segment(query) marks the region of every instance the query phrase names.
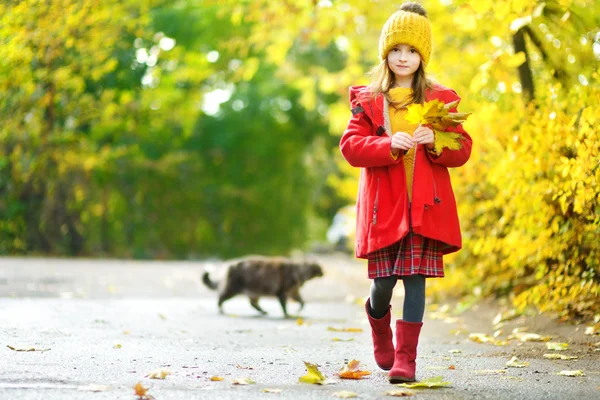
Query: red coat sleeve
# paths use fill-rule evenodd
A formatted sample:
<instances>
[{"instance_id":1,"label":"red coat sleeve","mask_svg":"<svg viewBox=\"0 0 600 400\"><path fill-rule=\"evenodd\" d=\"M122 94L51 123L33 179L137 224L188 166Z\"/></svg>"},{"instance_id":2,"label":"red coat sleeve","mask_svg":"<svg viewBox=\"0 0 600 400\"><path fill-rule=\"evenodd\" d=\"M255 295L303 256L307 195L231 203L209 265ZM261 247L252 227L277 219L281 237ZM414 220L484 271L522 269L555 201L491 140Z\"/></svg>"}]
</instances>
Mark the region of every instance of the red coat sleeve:
<instances>
[{"instance_id":1,"label":"red coat sleeve","mask_svg":"<svg viewBox=\"0 0 600 400\"><path fill-rule=\"evenodd\" d=\"M339 146L342 154L349 164L355 167L374 167L385 166L402 162L402 157L393 158L391 152L391 138L385 133L381 136L373 135L374 129L372 122L364 112L360 112L352 116L344 133L341 138Z\"/></svg>"},{"instance_id":2,"label":"red coat sleeve","mask_svg":"<svg viewBox=\"0 0 600 400\"><path fill-rule=\"evenodd\" d=\"M437 156L428 152L427 153L431 161L449 168L462 166L467 162L470 157L472 146L472 139L468 133L466 132L461 124L455 127L448 127L445 131L458 133L462 135L463 139L461 142L463 146L458 150L452 150L444 148L439 156ZM460 97L453 90L449 89L443 99L446 103L458 100L460 101ZM452 112L458 112L456 106L449 111Z\"/></svg>"}]
</instances>

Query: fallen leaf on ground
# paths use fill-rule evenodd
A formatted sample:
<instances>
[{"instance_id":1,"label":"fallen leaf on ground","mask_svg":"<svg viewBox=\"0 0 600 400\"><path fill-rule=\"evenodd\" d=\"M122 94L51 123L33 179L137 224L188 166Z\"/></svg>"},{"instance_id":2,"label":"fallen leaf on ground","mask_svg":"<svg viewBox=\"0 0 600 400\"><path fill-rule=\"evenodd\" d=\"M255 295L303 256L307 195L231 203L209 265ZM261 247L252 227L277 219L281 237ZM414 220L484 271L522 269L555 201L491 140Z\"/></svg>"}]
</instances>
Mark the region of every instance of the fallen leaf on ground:
<instances>
[{"instance_id":1,"label":"fallen leaf on ground","mask_svg":"<svg viewBox=\"0 0 600 400\"><path fill-rule=\"evenodd\" d=\"M479 370L475 371L476 374L481 375L489 375L504 374L508 371L504 369L500 370Z\"/></svg>"},{"instance_id":2,"label":"fallen leaf on ground","mask_svg":"<svg viewBox=\"0 0 600 400\"><path fill-rule=\"evenodd\" d=\"M15 347L8 345L7 346L8 348L14 351L21 352L35 352L35 351L39 352L43 352L51 350L50 348L44 349L37 348L33 347Z\"/></svg>"},{"instance_id":3,"label":"fallen leaf on ground","mask_svg":"<svg viewBox=\"0 0 600 400\"><path fill-rule=\"evenodd\" d=\"M358 397L358 394L354 392L348 391L341 391L333 393L333 396L339 398L354 398Z\"/></svg>"},{"instance_id":4,"label":"fallen leaf on ground","mask_svg":"<svg viewBox=\"0 0 600 400\"><path fill-rule=\"evenodd\" d=\"M325 377L318 369L317 365L305 361L304 363L307 369L307 374L299 378L299 382L307 383L312 384L321 384L325 381Z\"/></svg>"},{"instance_id":5,"label":"fallen leaf on ground","mask_svg":"<svg viewBox=\"0 0 600 400\"><path fill-rule=\"evenodd\" d=\"M297 318L296 320L296 324L299 326L301 326L305 324L304 319L300 318Z\"/></svg>"},{"instance_id":6,"label":"fallen leaf on ground","mask_svg":"<svg viewBox=\"0 0 600 400\"><path fill-rule=\"evenodd\" d=\"M592 326L586 326L585 329L585 334L588 335L595 335L596 333L596 328ZM600 331L599 332L600 334Z\"/></svg>"},{"instance_id":7,"label":"fallen leaf on ground","mask_svg":"<svg viewBox=\"0 0 600 400\"><path fill-rule=\"evenodd\" d=\"M513 356L506 364L507 367L518 368L523 368L529 366L530 363L528 362L523 361L519 360L516 356Z\"/></svg>"},{"instance_id":8,"label":"fallen leaf on ground","mask_svg":"<svg viewBox=\"0 0 600 400\"><path fill-rule=\"evenodd\" d=\"M450 370L454 370L457 368L453 365L451 365L447 368Z\"/></svg>"},{"instance_id":9,"label":"fallen leaf on ground","mask_svg":"<svg viewBox=\"0 0 600 400\"><path fill-rule=\"evenodd\" d=\"M249 378L240 378L236 379L233 379L232 382L235 385L244 385L255 384L256 382Z\"/></svg>"},{"instance_id":10,"label":"fallen leaf on ground","mask_svg":"<svg viewBox=\"0 0 600 400\"><path fill-rule=\"evenodd\" d=\"M342 328L328 327L328 330L336 332L363 332L363 329L361 328Z\"/></svg>"},{"instance_id":11,"label":"fallen leaf on ground","mask_svg":"<svg viewBox=\"0 0 600 400\"><path fill-rule=\"evenodd\" d=\"M518 332L508 338L514 337L522 342L547 342L552 339L551 337L547 336L542 336L538 334L532 333Z\"/></svg>"},{"instance_id":12,"label":"fallen leaf on ground","mask_svg":"<svg viewBox=\"0 0 600 400\"><path fill-rule=\"evenodd\" d=\"M99 392L106 391L110 390L110 387L105 385L99 385L92 384L84 386L79 386L77 389L80 391L84 391Z\"/></svg>"},{"instance_id":13,"label":"fallen leaf on ground","mask_svg":"<svg viewBox=\"0 0 600 400\"><path fill-rule=\"evenodd\" d=\"M559 375L571 377L581 377L585 376L585 373L581 370L564 370L558 373L558 375Z\"/></svg>"},{"instance_id":14,"label":"fallen leaf on ground","mask_svg":"<svg viewBox=\"0 0 600 400\"><path fill-rule=\"evenodd\" d=\"M549 359L554 359L559 360L557 359L564 360L569 360L578 359L578 357L576 356L567 356L567 355L552 353L554 354L544 354L543 357Z\"/></svg>"},{"instance_id":15,"label":"fallen leaf on ground","mask_svg":"<svg viewBox=\"0 0 600 400\"><path fill-rule=\"evenodd\" d=\"M457 335L467 334L469 333L468 330L467 330L463 328L458 328L460 329L454 329L449 331L450 334L452 335L459 336Z\"/></svg>"},{"instance_id":16,"label":"fallen leaf on ground","mask_svg":"<svg viewBox=\"0 0 600 400\"><path fill-rule=\"evenodd\" d=\"M405 387L410 388L434 388L447 387L451 385L451 383L443 380L443 376L436 376L422 381L410 383L406 383L398 384L397 386Z\"/></svg>"},{"instance_id":17,"label":"fallen leaf on ground","mask_svg":"<svg viewBox=\"0 0 600 400\"><path fill-rule=\"evenodd\" d=\"M456 349L451 349L453 350L449 350L449 353L453 354L457 354L462 353L462 350Z\"/></svg>"},{"instance_id":18,"label":"fallen leaf on ground","mask_svg":"<svg viewBox=\"0 0 600 400\"><path fill-rule=\"evenodd\" d=\"M148 389L142 386L141 382L138 382L134 387L135 395L138 396L138 399L143 400L154 400L154 396L147 394Z\"/></svg>"},{"instance_id":19,"label":"fallen leaf on ground","mask_svg":"<svg viewBox=\"0 0 600 400\"><path fill-rule=\"evenodd\" d=\"M392 390L385 392L386 397L387 396L402 397L410 397L415 395L415 392L413 392L409 390Z\"/></svg>"},{"instance_id":20,"label":"fallen leaf on ground","mask_svg":"<svg viewBox=\"0 0 600 400\"><path fill-rule=\"evenodd\" d=\"M160 319L165 320L167 319L165 315L160 313L158 314L159 318L162 318Z\"/></svg>"},{"instance_id":21,"label":"fallen leaf on ground","mask_svg":"<svg viewBox=\"0 0 600 400\"><path fill-rule=\"evenodd\" d=\"M482 333L473 333L469 334L469 339L475 342L480 343L484 343L493 342L494 338L486 334Z\"/></svg>"},{"instance_id":22,"label":"fallen leaf on ground","mask_svg":"<svg viewBox=\"0 0 600 400\"><path fill-rule=\"evenodd\" d=\"M116 344L112 347L115 349L121 349L122 347L122 345L120 344Z\"/></svg>"},{"instance_id":23,"label":"fallen leaf on ground","mask_svg":"<svg viewBox=\"0 0 600 400\"><path fill-rule=\"evenodd\" d=\"M243 366L239 364L236 364L236 368L241 369L249 370L253 370L255 368L251 367Z\"/></svg>"},{"instance_id":24,"label":"fallen leaf on ground","mask_svg":"<svg viewBox=\"0 0 600 400\"><path fill-rule=\"evenodd\" d=\"M283 392L282 391L282 389L276 389L264 388L262 391L265 393L271 393L275 394Z\"/></svg>"},{"instance_id":25,"label":"fallen leaf on ground","mask_svg":"<svg viewBox=\"0 0 600 400\"><path fill-rule=\"evenodd\" d=\"M209 379L212 381L222 381L225 379L222 377L217 376L213 376Z\"/></svg>"},{"instance_id":26,"label":"fallen leaf on ground","mask_svg":"<svg viewBox=\"0 0 600 400\"><path fill-rule=\"evenodd\" d=\"M469 335L469 339L475 342L480 343L489 343L498 346L504 346L508 344L506 341L499 340L488 335L483 333L472 333Z\"/></svg>"},{"instance_id":27,"label":"fallen leaf on ground","mask_svg":"<svg viewBox=\"0 0 600 400\"><path fill-rule=\"evenodd\" d=\"M360 361L356 360L351 360L337 375L342 379L353 379L358 380L362 379L362 377L366 375L370 375L372 373L369 371L361 371L359 367Z\"/></svg>"},{"instance_id":28,"label":"fallen leaf on ground","mask_svg":"<svg viewBox=\"0 0 600 400\"><path fill-rule=\"evenodd\" d=\"M569 344L567 343L547 342L546 345L548 350L552 350L557 351L567 350L569 348Z\"/></svg>"},{"instance_id":29,"label":"fallen leaf on ground","mask_svg":"<svg viewBox=\"0 0 600 400\"><path fill-rule=\"evenodd\" d=\"M171 374L172 374L172 372L168 370L162 369L156 369L145 376L150 379L165 379L165 377Z\"/></svg>"},{"instance_id":30,"label":"fallen leaf on ground","mask_svg":"<svg viewBox=\"0 0 600 400\"><path fill-rule=\"evenodd\" d=\"M335 336L332 340L332 341L341 342L349 342L354 340L354 338L348 338L344 339L336 337Z\"/></svg>"},{"instance_id":31,"label":"fallen leaf on ground","mask_svg":"<svg viewBox=\"0 0 600 400\"><path fill-rule=\"evenodd\" d=\"M503 311L505 312L500 313L496 316L492 322L495 325L499 324L499 323L511 320L519 316L521 314L517 312L517 311L513 309L514 310Z\"/></svg>"}]
</instances>

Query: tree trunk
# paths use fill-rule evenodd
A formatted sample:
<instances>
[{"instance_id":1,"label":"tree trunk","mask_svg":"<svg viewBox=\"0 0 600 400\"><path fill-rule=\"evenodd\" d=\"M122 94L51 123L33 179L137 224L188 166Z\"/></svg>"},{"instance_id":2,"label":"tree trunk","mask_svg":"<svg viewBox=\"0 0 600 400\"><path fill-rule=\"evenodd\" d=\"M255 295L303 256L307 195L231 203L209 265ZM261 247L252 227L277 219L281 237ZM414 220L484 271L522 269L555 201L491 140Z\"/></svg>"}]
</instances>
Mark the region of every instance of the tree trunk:
<instances>
[{"instance_id":1,"label":"tree trunk","mask_svg":"<svg viewBox=\"0 0 600 400\"><path fill-rule=\"evenodd\" d=\"M527 51L524 32L524 28L520 28L513 36L513 43L515 55L519 52L524 52L525 56L525 62L518 67L519 76L524 95L528 101L535 99L535 92L532 72L529 63L529 56Z\"/></svg>"}]
</instances>

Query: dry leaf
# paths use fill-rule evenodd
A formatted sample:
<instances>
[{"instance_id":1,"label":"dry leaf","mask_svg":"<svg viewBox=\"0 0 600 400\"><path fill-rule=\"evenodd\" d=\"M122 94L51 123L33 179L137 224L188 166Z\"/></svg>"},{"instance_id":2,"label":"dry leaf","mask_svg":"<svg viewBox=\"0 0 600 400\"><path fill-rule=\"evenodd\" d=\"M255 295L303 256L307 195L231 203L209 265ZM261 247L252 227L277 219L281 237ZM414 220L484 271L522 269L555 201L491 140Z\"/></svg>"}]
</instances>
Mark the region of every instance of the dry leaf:
<instances>
[{"instance_id":1,"label":"dry leaf","mask_svg":"<svg viewBox=\"0 0 600 400\"><path fill-rule=\"evenodd\" d=\"M462 350L456 349L451 349L453 350L449 350L449 353L453 354L457 354L462 353Z\"/></svg>"},{"instance_id":2,"label":"dry leaf","mask_svg":"<svg viewBox=\"0 0 600 400\"><path fill-rule=\"evenodd\" d=\"M363 329L361 328L342 328L328 327L328 330L336 332L363 332Z\"/></svg>"},{"instance_id":3,"label":"dry leaf","mask_svg":"<svg viewBox=\"0 0 600 400\"><path fill-rule=\"evenodd\" d=\"M410 388L434 388L447 387L451 385L451 383L443 380L443 376L437 376L419 382L398 384L397 386L400 386Z\"/></svg>"},{"instance_id":4,"label":"dry leaf","mask_svg":"<svg viewBox=\"0 0 600 400\"><path fill-rule=\"evenodd\" d=\"M453 365L451 365L447 368L450 370L454 370L457 368Z\"/></svg>"},{"instance_id":5,"label":"dry leaf","mask_svg":"<svg viewBox=\"0 0 600 400\"><path fill-rule=\"evenodd\" d=\"M512 310L505 311L500 313L494 318L493 323L495 325L499 324L499 323L511 320L519 316L521 314L514 309Z\"/></svg>"},{"instance_id":6,"label":"dry leaf","mask_svg":"<svg viewBox=\"0 0 600 400\"><path fill-rule=\"evenodd\" d=\"M497 346L506 346L508 343L505 341L499 340L488 335L483 333L472 333L469 335L469 339L475 342L480 343L490 343Z\"/></svg>"},{"instance_id":7,"label":"dry leaf","mask_svg":"<svg viewBox=\"0 0 600 400\"><path fill-rule=\"evenodd\" d=\"M504 374L508 371L504 369L501 370L481 370L473 371L478 375L489 375Z\"/></svg>"},{"instance_id":8,"label":"dry leaf","mask_svg":"<svg viewBox=\"0 0 600 400\"><path fill-rule=\"evenodd\" d=\"M168 370L162 369L156 369L145 376L150 379L165 379L165 377L171 374L172 374L172 372Z\"/></svg>"},{"instance_id":9,"label":"dry leaf","mask_svg":"<svg viewBox=\"0 0 600 400\"><path fill-rule=\"evenodd\" d=\"M116 344L112 347L115 349L121 349L122 347L122 345L120 344Z\"/></svg>"},{"instance_id":10,"label":"dry leaf","mask_svg":"<svg viewBox=\"0 0 600 400\"><path fill-rule=\"evenodd\" d=\"M235 385L244 385L255 384L256 382L249 378L240 378L236 379L233 379L232 382Z\"/></svg>"},{"instance_id":11,"label":"dry leaf","mask_svg":"<svg viewBox=\"0 0 600 400\"><path fill-rule=\"evenodd\" d=\"M486 334L482 333L473 333L469 334L469 339L475 342L479 343L483 343L492 342L494 339Z\"/></svg>"},{"instance_id":12,"label":"dry leaf","mask_svg":"<svg viewBox=\"0 0 600 400\"><path fill-rule=\"evenodd\" d=\"M301 326L305 324L304 319L300 318L299 317L296 321L296 324L299 326Z\"/></svg>"},{"instance_id":13,"label":"dry leaf","mask_svg":"<svg viewBox=\"0 0 600 400\"><path fill-rule=\"evenodd\" d=\"M548 359L552 359L569 360L578 359L578 357L576 356L569 356L561 354L557 354L556 353L552 354L544 354L543 357Z\"/></svg>"},{"instance_id":14,"label":"dry leaf","mask_svg":"<svg viewBox=\"0 0 600 400\"><path fill-rule=\"evenodd\" d=\"M569 348L569 344L567 343L547 342L546 345L548 350L552 350L557 351L567 350Z\"/></svg>"},{"instance_id":15,"label":"dry leaf","mask_svg":"<svg viewBox=\"0 0 600 400\"><path fill-rule=\"evenodd\" d=\"M354 398L358 397L358 394L354 392L346 391L341 391L333 393L333 396L339 398Z\"/></svg>"},{"instance_id":16,"label":"dry leaf","mask_svg":"<svg viewBox=\"0 0 600 400\"><path fill-rule=\"evenodd\" d=\"M581 370L564 370L558 373L558 375L559 375L571 377L581 377L585 376L584 372Z\"/></svg>"},{"instance_id":17,"label":"dry leaf","mask_svg":"<svg viewBox=\"0 0 600 400\"><path fill-rule=\"evenodd\" d=\"M506 364L507 367L518 368L523 368L529 366L529 362L525 362L520 360L515 356L513 356Z\"/></svg>"},{"instance_id":18,"label":"dry leaf","mask_svg":"<svg viewBox=\"0 0 600 400\"><path fill-rule=\"evenodd\" d=\"M110 390L110 387L105 385L101 385L89 384L91 385L83 386L79 386L77 389L80 391L84 391L99 392L106 391Z\"/></svg>"},{"instance_id":19,"label":"dry leaf","mask_svg":"<svg viewBox=\"0 0 600 400\"><path fill-rule=\"evenodd\" d=\"M542 336L538 334L532 333L517 332L512 336L523 342L546 342L552 339L548 336Z\"/></svg>"},{"instance_id":20,"label":"dry leaf","mask_svg":"<svg viewBox=\"0 0 600 400\"><path fill-rule=\"evenodd\" d=\"M319 371L317 365L303 361L307 369L307 374L299 378L299 382L313 384L323 384L326 379L324 375Z\"/></svg>"},{"instance_id":21,"label":"dry leaf","mask_svg":"<svg viewBox=\"0 0 600 400\"><path fill-rule=\"evenodd\" d=\"M209 379L212 381L222 381L225 379L222 377L217 376L213 376Z\"/></svg>"},{"instance_id":22,"label":"dry leaf","mask_svg":"<svg viewBox=\"0 0 600 400\"><path fill-rule=\"evenodd\" d=\"M335 336L332 340L332 341L341 342L349 342L354 340L354 338L350 338L344 339L336 337Z\"/></svg>"},{"instance_id":23,"label":"dry leaf","mask_svg":"<svg viewBox=\"0 0 600 400\"><path fill-rule=\"evenodd\" d=\"M435 134L434 150L439 155L444 147L453 150L461 149L464 138L461 134L453 132L447 132L445 128L456 127L466 120L470 113L451 113L448 111L458 103L456 101L446 104L436 99L422 104L415 103L408 106L405 120L414 125L430 125Z\"/></svg>"},{"instance_id":24,"label":"dry leaf","mask_svg":"<svg viewBox=\"0 0 600 400\"><path fill-rule=\"evenodd\" d=\"M386 397L387 396L402 397L410 397L415 395L415 393L409 390L392 390L385 392Z\"/></svg>"},{"instance_id":25,"label":"dry leaf","mask_svg":"<svg viewBox=\"0 0 600 400\"><path fill-rule=\"evenodd\" d=\"M158 314L159 318L162 318L160 319L165 320L167 319L165 315L160 313Z\"/></svg>"},{"instance_id":26,"label":"dry leaf","mask_svg":"<svg viewBox=\"0 0 600 400\"><path fill-rule=\"evenodd\" d=\"M138 396L138 399L143 400L154 400L154 396L147 394L148 389L143 387L140 381L134 387L135 395Z\"/></svg>"},{"instance_id":27,"label":"dry leaf","mask_svg":"<svg viewBox=\"0 0 600 400\"><path fill-rule=\"evenodd\" d=\"M262 391L265 393L270 393L277 394L282 392L282 390L280 389L276 389L264 388Z\"/></svg>"},{"instance_id":28,"label":"dry leaf","mask_svg":"<svg viewBox=\"0 0 600 400\"><path fill-rule=\"evenodd\" d=\"M351 360L337 375L342 379L351 379L360 380L363 376L372 374L368 371L360 371L359 366L360 362L357 360Z\"/></svg>"},{"instance_id":29,"label":"dry leaf","mask_svg":"<svg viewBox=\"0 0 600 400\"><path fill-rule=\"evenodd\" d=\"M44 349L37 348L33 347L15 347L8 345L7 346L8 348L14 351L21 352L43 352L51 350L50 348Z\"/></svg>"}]
</instances>

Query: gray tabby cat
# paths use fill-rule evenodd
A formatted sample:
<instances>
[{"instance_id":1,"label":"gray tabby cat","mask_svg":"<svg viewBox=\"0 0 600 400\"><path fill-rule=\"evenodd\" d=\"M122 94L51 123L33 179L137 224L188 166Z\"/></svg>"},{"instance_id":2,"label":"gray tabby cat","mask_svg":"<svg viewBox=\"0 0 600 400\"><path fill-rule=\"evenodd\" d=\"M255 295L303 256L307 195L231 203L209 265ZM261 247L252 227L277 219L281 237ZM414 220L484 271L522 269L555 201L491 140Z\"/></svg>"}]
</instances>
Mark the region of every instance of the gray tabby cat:
<instances>
[{"instance_id":1,"label":"gray tabby cat","mask_svg":"<svg viewBox=\"0 0 600 400\"><path fill-rule=\"evenodd\" d=\"M202 279L203 283L211 289L219 291L219 297L218 304L220 312L223 313L222 305L226 301L239 294L245 294L249 297L251 306L263 314L267 314L258 304L259 298L263 296L275 296L279 299L284 315L288 317L286 305L288 296L300 303L300 311L304 307L304 302L299 292L300 287L310 279L323 276L323 271L321 266L314 262L294 261L288 258L278 257L249 256L244 258L230 261L226 266L227 271L223 280L217 283L211 280L208 272L204 272Z\"/></svg>"}]
</instances>

